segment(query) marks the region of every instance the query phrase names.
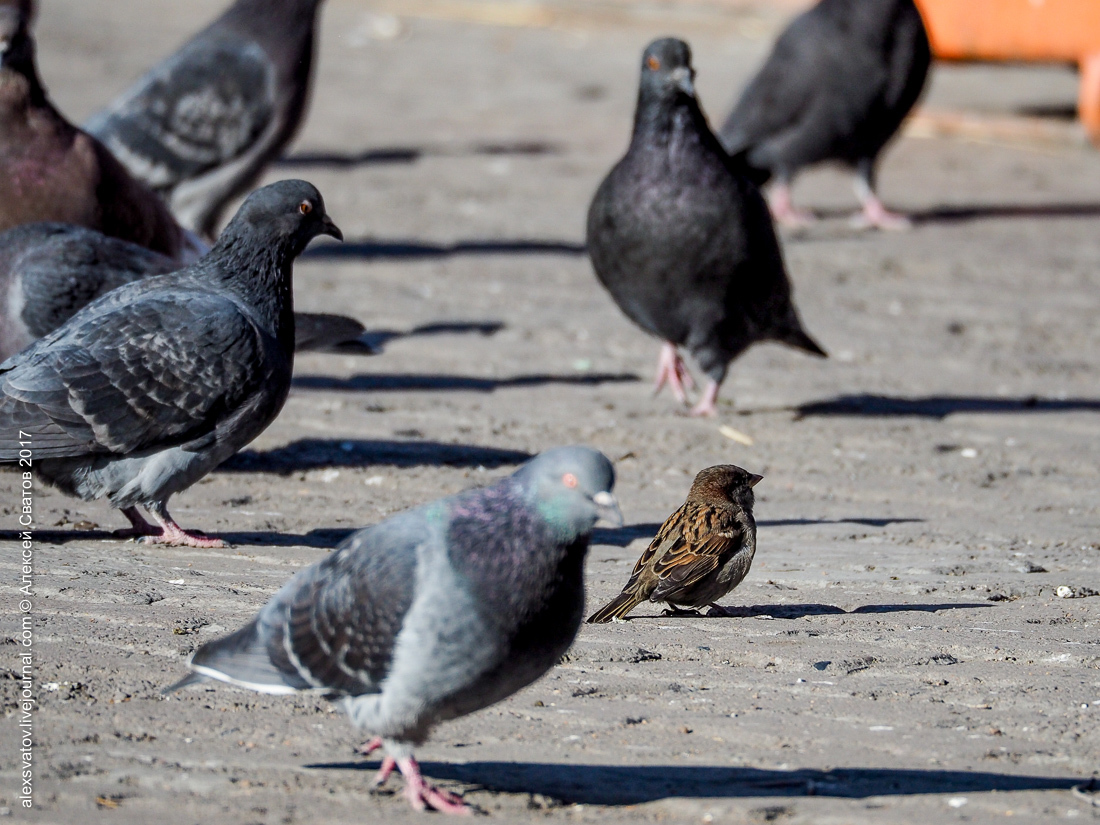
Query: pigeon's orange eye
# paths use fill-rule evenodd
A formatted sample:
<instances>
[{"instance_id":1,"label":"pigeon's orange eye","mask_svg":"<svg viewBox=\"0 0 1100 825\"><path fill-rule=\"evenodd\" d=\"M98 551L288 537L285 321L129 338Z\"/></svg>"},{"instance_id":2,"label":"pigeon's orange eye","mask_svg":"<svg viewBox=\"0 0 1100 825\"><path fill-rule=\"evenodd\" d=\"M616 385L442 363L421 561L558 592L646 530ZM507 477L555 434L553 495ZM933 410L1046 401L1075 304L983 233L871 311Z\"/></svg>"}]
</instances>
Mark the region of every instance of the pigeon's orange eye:
<instances>
[{"instance_id":1,"label":"pigeon's orange eye","mask_svg":"<svg viewBox=\"0 0 1100 825\"><path fill-rule=\"evenodd\" d=\"M303 200L299 206L299 210L302 215L307 215L311 213L313 209L313 205L307 200Z\"/></svg>"},{"instance_id":2,"label":"pigeon's orange eye","mask_svg":"<svg viewBox=\"0 0 1100 825\"><path fill-rule=\"evenodd\" d=\"M578 482L576 476L571 473L567 473L562 476L562 481L565 486L569 488L577 488Z\"/></svg>"},{"instance_id":3,"label":"pigeon's orange eye","mask_svg":"<svg viewBox=\"0 0 1100 825\"><path fill-rule=\"evenodd\" d=\"M647 57L647 64L648 68L652 71L656 71L660 69L661 65L660 60L653 56Z\"/></svg>"}]
</instances>

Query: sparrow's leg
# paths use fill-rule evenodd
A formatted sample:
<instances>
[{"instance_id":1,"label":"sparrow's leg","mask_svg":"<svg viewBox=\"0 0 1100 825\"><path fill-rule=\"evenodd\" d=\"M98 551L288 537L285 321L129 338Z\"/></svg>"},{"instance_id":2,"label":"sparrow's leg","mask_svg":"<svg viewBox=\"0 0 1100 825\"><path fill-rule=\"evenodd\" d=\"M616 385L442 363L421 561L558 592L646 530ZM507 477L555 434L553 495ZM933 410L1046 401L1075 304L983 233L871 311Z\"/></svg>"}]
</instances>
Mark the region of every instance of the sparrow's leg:
<instances>
[{"instance_id":1,"label":"sparrow's leg","mask_svg":"<svg viewBox=\"0 0 1100 825\"><path fill-rule=\"evenodd\" d=\"M855 228L876 228L886 230L905 230L911 227L911 221L903 215L889 211L875 193L875 173L873 160L865 159L858 162L854 184L855 192L862 206L862 212L853 218L852 223Z\"/></svg>"},{"instance_id":2,"label":"sparrow's leg","mask_svg":"<svg viewBox=\"0 0 1100 825\"><path fill-rule=\"evenodd\" d=\"M717 413L716 403L720 386L718 382L712 379L708 379L708 382L700 399L697 403L691 410L689 414L694 417L714 417Z\"/></svg>"},{"instance_id":3,"label":"sparrow's leg","mask_svg":"<svg viewBox=\"0 0 1100 825\"><path fill-rule=\"evenodd\" d=\"M685 389L694 387L694 382L676 348L672 343L666 342L662 346L659 358L654 387L654 394L658 393L663 386L667 383L677 400L684 404L688 403Z\"/></svg>"},{"instance_id":4,"label":"sparrow's leg","mask_svg":"<svg viewBox=\"0 0 1100 825\"><path fill-rule=\"evenodd\" d=\"M411 806L416 810L420 811L430 808L447 814L468 815L474 811L457 795L437 788L424 781L415 758L408 756L395 761L406 782L405 795Z\"/></svg>"},{"instance_id":5,"label":"sparrow's leg","mask_svg":"<svg viewBox=\"0 0 1100 825\"><path fill-rule=\"evenodd\" d=\"M793 204L790 185L788 181L779 178L771 187L768 196L769 207L774 220L781 225L790 228L799 228L815 223L817 219L813 213L797 209Z\"/></svg>"},{"instance_id":6,"label":"sparrow's leg","mask_svg":"<svg viewBox=\"0 0 1100 825\"><path fill-rule=\"evenodd\" d=\"M160 536L162 532L159 528L148 523L140 513L135 505L127 508L123 508L121 512L130 522L132 527L113 531L113 536L121 538L133 538L147 536Z\"/></svg>"},{"instance_id":7,"label":"sparrow's leg","mask_svg":"<svg viewBox=\"0 0 1100 825\"><path fill-rule=\"evenodd\" d=\"M172 546L186 546L202 548L223 548L227 546L222 540L209 537L197 532L189 532L182 529L168 513L165 502L159 501L148 504L146 508L162 529L161 535L147 535L142 541L152 544L164 544Z\"/></svg>"}]
</instances>

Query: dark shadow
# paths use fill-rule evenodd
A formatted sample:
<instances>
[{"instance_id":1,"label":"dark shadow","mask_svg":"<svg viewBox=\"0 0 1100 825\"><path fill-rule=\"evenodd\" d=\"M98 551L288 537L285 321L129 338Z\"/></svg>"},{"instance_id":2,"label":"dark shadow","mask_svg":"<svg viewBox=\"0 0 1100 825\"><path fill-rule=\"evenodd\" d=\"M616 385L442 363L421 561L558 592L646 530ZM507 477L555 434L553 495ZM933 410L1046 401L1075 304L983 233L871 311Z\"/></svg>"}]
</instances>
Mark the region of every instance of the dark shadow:
<instances>
[{"instance_id":1,"label":"dark shadow","mask_svg":"<svg viewBox=\"0 0 1100 825\"><path fill-rule=\"evenodd\" d=\"M1100 216L1100 203L1054 203L1025 205L988 204L945 206L905 213L916 224L957 223L971 221L1010 218L1030 219L1035 218L1087 218Z\"/></svg>"},{"instance_id":2,"label":"dark shadow","mask_svg":"<svg viewBox=\"0 0 1100 825\"><path fill-rule=\"evenodd\" d=\"M925 417L942 419L952 414L967 413L983 414L1002 413L1051 413L1077 411L1100 412L1100 400L1084 398L1056 399L1041 399L1035 396L1020 398L1004 398L973 396L930 396L914 398L903 398L870 394L859 394L804 404L795 409L799 416Z\"/></svg>"},{"instance_id":3,"label":"dark shadow","mask_svg":"<svg viewBox=\"0 0 1100 825\"><path fill-rule=\"evenodd\" d=\"M464 444L447 444L431 441L385 441L318 439L301 439L283 447L265 452L242 450L221 465L216 472L252 472L282 474L320 468L377 466L381 465L401 467L421 466L496 467L523 463L533 456L525 452Z\"/></svg>"},{"instance_id":4,"label":"dark shadow","mask_svg":"<svg viewBox=\"0 0 1100 825\"><path fill-rule=\"evenodd\" d=\"M426 259L464 255L583 255L587 252L584 244L565 241L541 240L481 240L461 241L450 244L436 244L412 240L392 240L352 239L343 243L319 243L306 250L301 257L307 259L346 259L369 260L396 259Z\"/></svg>"},{"instance_id":5,"label":"dark shadow","mask_svg":"<svg viewBox=\"0 0 1100 825\"><path fill-rule=\"evenodd\" d=\"M661 527L661 523L642 523L634 525L629 525L618 528L597 528L592 532L591 545L607 545L621 547L625 547L638 539L651 539Z\"/></svg>"},{"instance_id":6,"label":"dark shadow","mask_svg":"<svg viewBox=\"0 0 1100 825\"><path fill-rule=\"evenodd\" d=\"M266 546L281 547L302 546L323 549L332 549L358 528L316 528L302 535L289 532L255 531L235 532L212 531L209 535L223 540L231 546ZM51 545L60 545L77 541L104 541L127 542L131 539L114 536L111 529L97 530L34 530L34 542ZM0 541L17 541L20 535L14 531L0 531ZM149 549L155 549L157 545L150 544Z\"/></svg>"},{"instance_id":7,"label":"dark shadow","mask_svg":"<svg viewBox=\"0 0 1100 825\"><path fill-rule=\"evenodd\" d=\"M293 378L293 387L300 389L356 391L412 391L416 390L493 392L499 389L538 386L550 384L588 386L606 383L626 383L642 380L635 374L580 373L572 375L552 375L546 374L524 375L496 379L446 375L396 374L358 375L344 379L327 376L302 376Z\"/></svg>"},{"instance_id":8,"label":"dark shadow","mask_svg":"<svg viewBox=\"0 0 1100 825\"><path fill-rule=\"evenodd\" d=\"M426 337L442 335L474 334L489 338L505 328L505 324L500 321L483 321L459 322L440 322L418 326L408 331L400 331L387 329L366 331L358 340L379 351L392 340L403 338Z\"/></svg>"},{"instance_id":9,"label":"dark shadow","mask_svg":"<svg viewBox=\"0 0 1100 825\"><path fill-rule=\"evenodd\" d=\"M493 792L539 794L570 804L635 805L670 798L730 798L812 796L857 799L879 796L997 792L1040 790L1067 790L1085 780L1078 778L1037 776L965 771L868 768L808 769L785 771L740 767L662 765L635 766L484 761L458 764L438 762L420 763L424 774L433 778L467 783ZM380 764L374 761L309 764L307 768L333 770L376 771Z\"/></svg>"},{"instance_id":10,"label":"dark shadow","mask_svg":"<svg viewBox=\"0 0 1100 825\"><path fill-rule=\"evenodd\" d=\"M625 547L638 539L652 539L662 525L658 523L640 523L619 528L599 528L593 531L591 544L596 545L605 545ZM925 520L917 518L842 518L838 519L800 519L756 520L757 527L772 527L805 526L821 524L856 524L875 527L882 527L897 523L919 523Z\"/></svg>"},{"instance_id":11,"label":"dark shadow","mask_svg":"<svg viewBox=\"0 0 1100 825\"><path fill-rule=\"evenodd\" d=\"M987 602L975 603L907 604L863 605L849 611L834 605L822 604L784 604L737 606L722 606L726 615L713 618L769 616L776 619L797 619L809 616L833 615L880 614L887 613L910 612L935 613L942 610L987 608L995 606ZM691 618L706 617L704 612Z\"/></svg>"},{"instance_id":12,"label":"dark shadow","mask_svg":"<svg viewBox=\"0 0 1100 825\"><path fill-rule=\"evenodd\" d=\"M307 166L335 168L345 168L363 165L410 164L429 156L530 156L534 157L559 154L563 151L560 145L541 141L501 141L449 146L444 145L415 147L388 147L363 150L359 152L302 152L283 157L274 162L274 166L298 167Z\"/></svg>"},{"instance_id":13,"label":"dark shadow","mask_svg":"<svg viewBox=\"0 0 1100 825\"><path fill-rule=\"evenodd\" d=\"M1078 117L1078 110L1075 103L1065 102L1066 103L1042 104L1043 103L1018 106L1014 111L1018 114L1028 117L1047 118L1063 121L1076 121Z\"/></svg>"}]
</instances>

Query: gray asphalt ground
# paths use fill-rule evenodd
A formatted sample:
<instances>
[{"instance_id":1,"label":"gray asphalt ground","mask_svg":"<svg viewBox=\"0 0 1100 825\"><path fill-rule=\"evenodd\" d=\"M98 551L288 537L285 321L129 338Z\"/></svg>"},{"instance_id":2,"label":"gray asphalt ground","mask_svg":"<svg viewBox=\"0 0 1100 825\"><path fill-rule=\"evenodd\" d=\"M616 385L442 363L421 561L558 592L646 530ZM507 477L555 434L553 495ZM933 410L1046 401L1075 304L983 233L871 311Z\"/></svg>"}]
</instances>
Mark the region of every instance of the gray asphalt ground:
<instances>
[{"instance_id":1,"label":"gray asphalt ground","mask_svg":"<svg viewBox=\"0 0 1100 825\"><path fill-rule=\"evenodd\" d=\"M1052 120L1054 140L1029 138L1025 117L1059 115L1075 101L1075 75L1062 67L937 67L922 119L886 155L880 179L886 202L917 217L909 233L863 233L847 226L855 203L846 174L821 169L798 181L796 199L826 217L807 232L782 238L804 323L833 356L824 363L775 346L757 347L733 366L718 420L694 420L649 385L658 346L625 320L596 283L581 247L588 198L628 142L639 52L652 36L679 33L694 45L701 102L716 122L765 53L787 10L655 4L328 1L312 115L290 156L269 177L305 177L319 186L349 242L315 247L295 269L298 308L354 313L387 344L378 358L314 355L299 360L295 389L281 417L247 452L174 501L180 523L225 537L234 547L221 551L145 547L109 537L125 521L106 506L35 490L35 809L18 807L16 680L0 677L0 814L35 823L341 823L422 821L398 794L367 791L375 761L353 755L358 736L322 699L259 696L223 686L160 697L197 644L238 627L299 567L321 558L355 526L507 473L527 455L560 443L588 442L616 460L626 528L599 531L586 568L591 605L616 593L656 526L681 503L696 470L730 461L758 473L758 559L746 582L725 600L740 616L672 618L643 605L629 623L584 628L570 656L538 683L496 707L440 728L419 754L425 773L502 822L891 823L1095 820L1088 784L1100 764L1100 597L1058 598L1100 589L1100 157L1068 122ZM217 12L221 0L44 0L38 31L42 74L58 105L79 121ZM0 472L0 667L14 666L18 617L15 527L19 477ZM977 124L965 138L917 127L945 111Z\"/></svg>"}]
</instances>

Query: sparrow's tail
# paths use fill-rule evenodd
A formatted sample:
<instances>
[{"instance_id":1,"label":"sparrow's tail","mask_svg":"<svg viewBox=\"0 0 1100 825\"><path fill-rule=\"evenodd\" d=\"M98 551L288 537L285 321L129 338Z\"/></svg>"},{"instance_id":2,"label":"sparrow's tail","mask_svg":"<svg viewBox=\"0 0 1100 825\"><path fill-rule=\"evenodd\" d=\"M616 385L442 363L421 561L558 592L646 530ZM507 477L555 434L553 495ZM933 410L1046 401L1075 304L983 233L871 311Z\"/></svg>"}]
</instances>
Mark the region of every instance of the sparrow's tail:
<instances>
[{"instance_id":1,"label":"sparrow's tail","mask_svg":"<svg viewBox=\"0 0 1100 825\"><path fill-rule=\"evenodd\" d=\"M605 623L610 621L614 618L622 619L637 605L644 600L644 596L632 590L625 590L614 599L587 619L587 623Z\"/></svg>"}]
</instances>

